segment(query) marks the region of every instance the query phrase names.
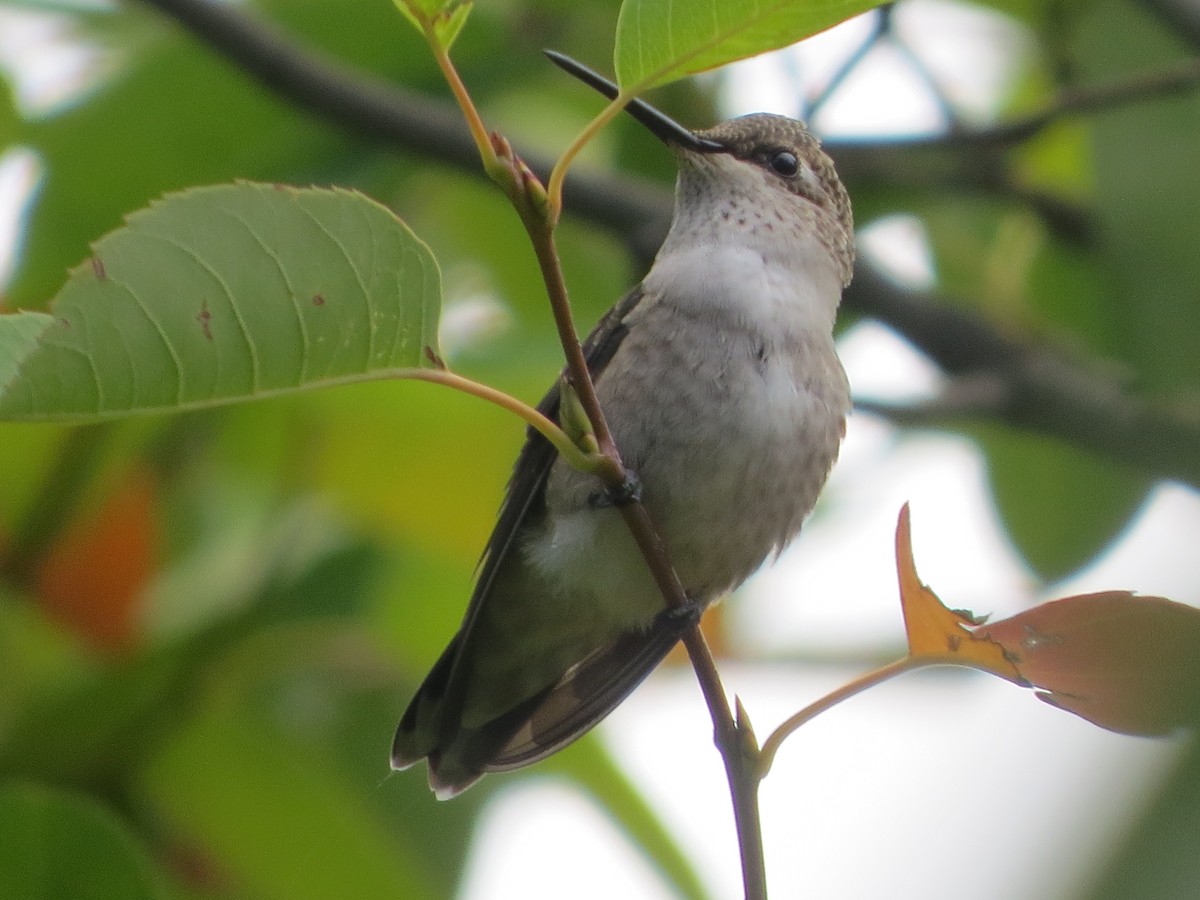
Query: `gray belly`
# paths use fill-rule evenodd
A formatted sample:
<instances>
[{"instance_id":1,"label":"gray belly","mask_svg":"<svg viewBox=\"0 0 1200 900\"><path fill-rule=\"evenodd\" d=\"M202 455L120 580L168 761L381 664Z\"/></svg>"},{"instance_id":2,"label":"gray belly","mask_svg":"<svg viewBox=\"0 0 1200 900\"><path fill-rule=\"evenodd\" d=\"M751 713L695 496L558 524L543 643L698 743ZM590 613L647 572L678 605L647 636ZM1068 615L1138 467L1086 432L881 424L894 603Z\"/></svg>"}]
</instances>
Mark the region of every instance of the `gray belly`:
<instances>
[{"instance_id":1,"label":"gray belly","mask_svg":"<svg viewBox=\"0 0 1200 900\"><path fill-rule=\"evenodd\" d=\"M627 337L597 385L599 398L624 461L641 478L644 502L666 544L683 585L693 599L706 603L739 586L767 557L790 541L811 509L837 454L848 404L848 388L829 336L806 336L785 346L745 329L713 327L712 323L672 315L668 323L638 328ZM646 622L662 608L662 601L617 511L593 506L600 483L557 462L547 487L546 528L525 542L526 556L550 583L559 584L556 600L574 608L581 617L619 623L620 627Z\"/></svg>"}]
</instances>

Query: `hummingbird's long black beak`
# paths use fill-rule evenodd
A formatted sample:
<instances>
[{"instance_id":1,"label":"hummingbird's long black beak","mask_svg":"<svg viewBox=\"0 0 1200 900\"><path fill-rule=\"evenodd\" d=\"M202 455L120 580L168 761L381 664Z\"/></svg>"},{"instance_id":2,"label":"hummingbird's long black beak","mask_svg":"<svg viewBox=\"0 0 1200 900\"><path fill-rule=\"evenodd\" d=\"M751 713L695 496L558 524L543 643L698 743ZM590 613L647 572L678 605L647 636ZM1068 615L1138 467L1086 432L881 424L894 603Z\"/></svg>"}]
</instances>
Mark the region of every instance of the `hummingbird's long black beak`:
<instances>
[{"instance_id":1,"label":"hummingbird's long black beak","mask_svg":"<svg viewBox=\"0 0 1200 900\"><path fill-rule=\"evenodd\" d=\"M666 144L701 153L715 153L724 152L728 149L718 142L699 137L691 131L642 100L634 99L624 109ZM544 50L545 55L561 68L610 99L617 98L619 91L618 86L601 75L566 55L552 50Z\"/></svg>"}]
</instances>

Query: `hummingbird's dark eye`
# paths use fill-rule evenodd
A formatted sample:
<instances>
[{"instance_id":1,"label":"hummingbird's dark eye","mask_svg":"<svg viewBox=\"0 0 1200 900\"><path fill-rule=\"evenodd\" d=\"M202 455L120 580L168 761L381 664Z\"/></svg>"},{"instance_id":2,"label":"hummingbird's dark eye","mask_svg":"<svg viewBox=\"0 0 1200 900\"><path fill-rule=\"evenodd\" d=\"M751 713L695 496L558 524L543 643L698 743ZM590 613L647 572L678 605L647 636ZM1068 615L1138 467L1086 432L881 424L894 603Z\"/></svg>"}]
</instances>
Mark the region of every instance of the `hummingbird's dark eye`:
<instances>
[{"instance_id":1,"label":"hummingbird's dark eye","mask_svg":"<svg viewBox=\"0 0 1200 900\"><path fill-rule=\"evenodd\" d=\"M784 150L773 152L768 161L771 169L778 174L785 177L790 177L796 175L799 170L799 162L797 156L790 151Z\"/></svg>"}]
</instances>

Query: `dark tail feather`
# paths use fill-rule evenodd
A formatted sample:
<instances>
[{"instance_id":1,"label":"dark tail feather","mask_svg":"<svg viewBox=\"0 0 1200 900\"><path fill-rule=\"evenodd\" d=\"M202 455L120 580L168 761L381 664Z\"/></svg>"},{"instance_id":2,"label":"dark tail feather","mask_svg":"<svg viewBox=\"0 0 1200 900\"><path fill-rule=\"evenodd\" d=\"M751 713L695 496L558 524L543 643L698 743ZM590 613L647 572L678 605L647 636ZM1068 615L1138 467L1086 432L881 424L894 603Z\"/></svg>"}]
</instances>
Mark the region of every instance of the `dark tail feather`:
<instances>
[{"instance_id":1,"label":"dark tail feather","mask_svg":"<svg viewBox=\"0 0 1200 900\"><path fill-rule=\"evenodd\" d=\"M440 799L448 799L471 787L484 773L514 770L539 761L576 740L600 722L651 673L694 621L664 612L648 630L630 630L588 656L547 689L517 705L478 728L450 728L444 719L446 690L457 647L453 642L436 664L402 719L393 745L392 768L405 768L428 757L430 785Z\"/></svg>"},{"instance_id":2,"label":"dark tail feather","mask_svg":"<svg viewBox=\"0 0 1200 900\"><path fill-rule=\"evenodd\" d=\"M461 636L456 635L443 652L426 677L400 720L393 742L391 754L391 767L395 770L406 769L435 752L440 735L443 704Z\"/></svg>"},{"instance_id":3,"label":"dark tail feather","mask_svg":"<svg viewBox=\"0 0 1200 900\"><path fill-rule=\"evenodd\" d=\"M462 683L451 695L451 680L458 657L461 632L451 642L432 668L400 720L392 745L391 764L394 771L409 768L424 759L428 760L430 786L440 799L449 799L472 785L486 770L487 764L521 727L549 690L542 692L505 712L479 728L469 729L461 727Z\"/></svg>"},{"instance_id":4,"label":"dark tail feather","mask_svg":"<svg viewBox=\"0 0 1200 900\"><path fill-rule=\"evenodd\" d=\"M499 751L486 767L486 771L496 772L516 769L536 762L573 742L595 726L619 705L658 665L682 636L677 622L661 616L649 631L633 631L622 633L614 642L595 652L565 674L562 679L541 697L536 707L528 714L526 722Z\"/></svg>"},{"instance_id":5,"label":"dark tail feather","mask_svg":"<svg viewBox=\"0 0 1200 900\"><path fill-rule=\"evenodd\" d=\"M466 790L488 771L492 770L491 762L524 726L552 688L523 702L478 728L462 728L441 746L429 753L429 785L439 799L449 799Z\"/></svg>"}]
</instances>

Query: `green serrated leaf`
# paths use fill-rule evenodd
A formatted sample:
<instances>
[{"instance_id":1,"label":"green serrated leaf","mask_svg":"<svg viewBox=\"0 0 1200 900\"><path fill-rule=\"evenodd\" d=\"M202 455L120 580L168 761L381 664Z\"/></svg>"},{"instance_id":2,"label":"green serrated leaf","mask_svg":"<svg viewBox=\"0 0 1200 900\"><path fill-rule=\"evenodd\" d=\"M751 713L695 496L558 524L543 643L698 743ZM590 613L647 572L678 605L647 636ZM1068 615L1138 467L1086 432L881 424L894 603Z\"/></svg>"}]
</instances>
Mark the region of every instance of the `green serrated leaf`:
<instances>
[{"instance_id":1,"label":"green serrated leaf","mask_svg":"<svg viewBox=\"0 0 1200 900\"><path fill-rule=\"evenodd\" d=\"M308 185L337 183L378 197L396 188L396 162L375 142L365 142L269 93L146 5L91 3L101 12L70 15L63 37L100 50L103 64L87 68L98 80L88 81L75 101L19 122L11 140L35 152L39 165L39 188L27 203L22 222L22 246L5 292L9 308L42 309L61 285L67 269L87 256L91 241L119 226L125 214L167 193L192 186L225 183L240 179ZM288 32L341 60L389 81L419 84L435 70L423 54L397 52L394 11L386 4L357 3L351 16L341 4L258 0L254 9Z\"/></svg>"},{"instance_id":2,"label":"green serrated leaf","mask_svg":"<svg viewBox=\"0 0 1200 900\"><path fill-rule=\"evenodd\" d=\"M472 0L394 0L395 6L417 31L424 36L426 21L432 24L434 33L441 47L447 49L451 47L464 25L472 7Z\"/></svg>"},{"instance_id":3,"label":"green serrated leaf","mask_svg":"<svg viewBox=\"0 0 1200 900\"><path fill-rule=\"evenodd\" d=\"M0 897L46 900L53 898L126 898L132 900L162 896L148 857L121 822L96 801L34 784L6 780L0 784Z\"/></svg>"},{"instance_id":4,"label":"green serrated leaf","mask_svg":"<svg viewBox=\"0 0 1200 900\"><path fill-rule=\"evenodd\" d=\"M450 5L446 11L446 15L440 16L435 23L435 29L443 45L447 48L451 47L464 25L472 7L472 2L457 2Z\"/></svg>"},{"instance_id":5,"label":"green serrated leaf","mask_svg":"<svg viewBox=\"0 0 1200 900\"><path fill-rule=\"evenodd\" d=\"M800 41L854 15L880 5L879 0L703 0L626 0L620 9L613 60L620 87L633 93Z\"/></svg>"},{"instance_id":6,"label":"green serrated leaf","mask_svg":"<svg viewBox=\"0 0 1200 900\"><path fill-rule=\"evenodd\" d=\"M276 395L308 387L363 380L429 364L427 350L435 350L441 276L429 249L385 207L361 195L342 190L299 189L257 184L239 184L194 189L170 196L129 217L126 225L95 243L92 258L74 270L52 304L53 322L0 396L0 418L31 420L104 417L133 413L178 411Z\"/></svg>"},{"instance_id":7,"label":"green serrated leaf","mask_svg":"<svg viewBox=\"0 0 1200 900\"><path fill-rule=\"evenodd\" d=\"M53 322L53 317L42 313L23 312L0 316L0 392L3 392L16 376L22 364L37 348L39 339Z\"/></svg>"}]
</instances>

